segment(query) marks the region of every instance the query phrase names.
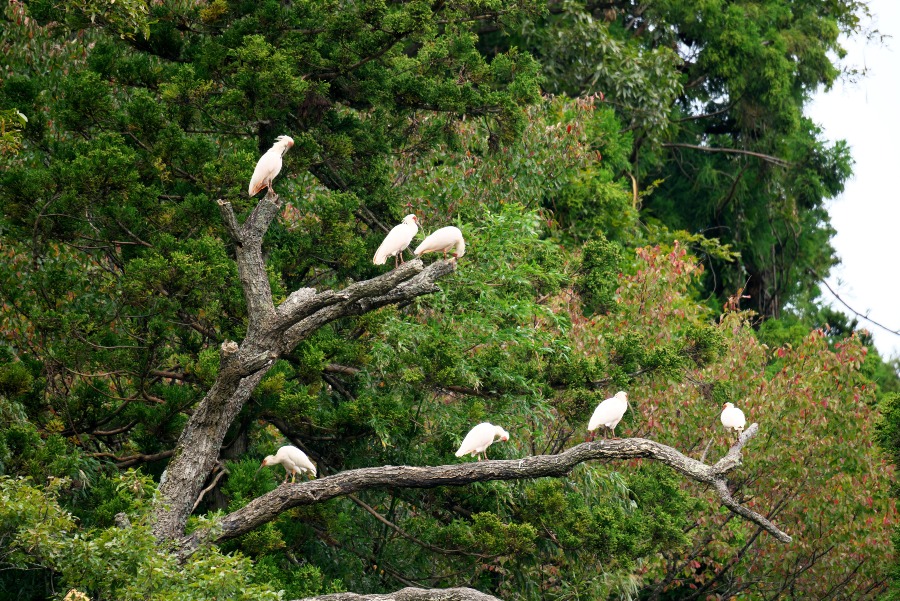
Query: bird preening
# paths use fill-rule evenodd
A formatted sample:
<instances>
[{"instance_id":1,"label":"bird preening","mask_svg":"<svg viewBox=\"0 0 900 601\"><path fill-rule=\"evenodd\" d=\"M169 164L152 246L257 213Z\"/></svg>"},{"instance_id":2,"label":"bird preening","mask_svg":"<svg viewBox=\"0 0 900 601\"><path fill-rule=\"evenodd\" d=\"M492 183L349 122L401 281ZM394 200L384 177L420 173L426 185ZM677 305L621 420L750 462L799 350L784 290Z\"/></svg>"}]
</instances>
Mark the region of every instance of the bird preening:
<instances>
[{"instance_id":1,"label":"bird preening","mask_svg":"<svg viewBox=\"0 0 900 601\"><path fill-rule=\"evenodd\" d=\"M272 181L279 173L282 167L282 157L294 144L293 138L285 135L276 137L276 141L273 145L259 160L252 175L248 190L248 194L252 197L265 188L268 188L268 192L274 194L274 190L272 186Z\"/></svg>"},{"instance_id":2,"label":"bird preening","mask_svg":"<svg viewBox=\"0 0 900 601\"><path fill-rule=\"evenodd\" d=\"M294 446L288 445L279 448L275 455L270 455L265 457L257 471L257 473L264 467L279 464L283 466L286 471L284 481L285 483L290 476L292 484L297 474L307 474L313 479L316 475L316 468L305 453L301 450Z\"/></svg>"},{"instance_id":3,"label":"bird preening","mask_svg":"<svg viewBox=\"0 0 900 601\"><path fill-rule=\"evenodd\" d=\"M623 391L619 391L614 396L603 401L596 408L591 417L587 428L590 433L590 439L593 440L594 432L598 427L604 426L604 436L607 427L614 436L614 430L616 426L621 420L628 408L627 393Z\"/></svg>"},{"instance_id":4,"label":"bird preening","mask_svg":"<svg viewBox=\"0 0 900 601\"><path fill-rule=\"evenodd\" d=\"M482 422L471 429L462 442L455 454L457 458L467 454L478 456L479 462L483 454L485 460L487 459L486 450L498 437L502 441L509 441L509 434L505 429L487 422Z\"/></svg>"},{"instance_id":5,"label":"bird preening","mask_svg":"<svg viewBox=\"0 0 900 601\"><path fill-rule=\"evenodd\" d=\"M465 241L459 228L452 226L448 226L439 229L428 236L418 245L414 251L416 257L429 252L442 252L445 258L449 250L453 249L452 258L459 258L463 256L465 252Z\"/></svg>"},{"instance_id":6,"label":"bird preening","mask_svg":"<svg viewBox=\"0 0 900 601\"><path fill-rule=\"evenodd\" d=\"M410 214L403 218L401 223L391 229L376 252L373 258L374 265L382 265L386 262L387 258L393 256L395 259L395 269L398 265L398 257L401 264L403 261L402 253L409 245L418 232L418 219L414 214Z\"/></svg>"},{"instance_id":7,"label":"bird preening","mask_svg":"<svg viewBox=\"0 0 900 601\"><path fill-rule=\"evenodd\" d=\"M403 252L409 245L418 232L419 226L418 218L412 214L405 217L400 224L392 228L386 236L373 257L373 263L382 266L391 255L395 258L395 269L403 260ZM448 252L452 250L452 257L456 259L463 256L465 252L465 242L461 230L454 226L446 226L437 230L425 238L414 250L414 254L417 258L428 252L442 252L445 259Z\"/></svg>"}]
</instances>

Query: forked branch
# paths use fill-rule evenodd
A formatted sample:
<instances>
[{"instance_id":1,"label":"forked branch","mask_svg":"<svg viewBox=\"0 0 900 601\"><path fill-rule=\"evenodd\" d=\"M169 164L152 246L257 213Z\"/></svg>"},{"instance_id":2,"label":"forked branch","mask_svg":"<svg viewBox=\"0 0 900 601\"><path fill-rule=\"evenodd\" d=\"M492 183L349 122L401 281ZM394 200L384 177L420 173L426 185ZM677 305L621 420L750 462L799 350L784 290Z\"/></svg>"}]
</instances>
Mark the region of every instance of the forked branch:
<instances>
[{"instance_id":1,"label":"forked branch","mask_svg":"<svg viewBox=\"0 0 900 601\"><path fill-rule=\"evenodd\" d=\"M323 325L340 318L358 315L389 304L401 304L437 290L436 280L454 271L455 261L436 261L426 268L421 260L410 261L398 269L371 279L353 283L341 290L328 290L320 293L310 287L294 291L277 309L274 305L262 249L263 237L280 210L281 200L270 192L257 205L243 223L239 224L230 203L219 200L219 205L225 227L234 243L237 266L248 311L247 331L243 342L225 341L221 344L221 360L216 380L203 399L196 407L184 429L161 480L154 510L154 534L160 539L177 539L182 536L188 516L196 505L204 483L218 460L218 453L227 430L255 388L275 362Z\"/></svg>"},{"instance_id":2,"label":"forked branch","mask_svg":"<svg viewBox=\"0 0 900 601\"><path fill-rule=\"evenodd\" d=\"M763 516L736 502L727 489L726 474L741 464L741 448L758 433L758 424L753 424L741 436L736 444L715 464L709 465L686 456L673 448L651 440L636 438L605 440L580 444L560 454L531 456L516 460L497 460L428 467L402 466L385 466L350 470L309 482L282 485L221 519L214 532L198 532L182 539L182 555L187 556L203 542L221 542L238 536L274 519L281 513L296 506L317 504L331 499L369 489L430 488L441 486L460 486L482 481L527 479L543 477L561 477L569 474L575 466L590 460L647 458L665 464L691 479L711 485L726 507L745 519L759 525L781 542L788 543L792 539Z\"/></svg>"}]
</instances>

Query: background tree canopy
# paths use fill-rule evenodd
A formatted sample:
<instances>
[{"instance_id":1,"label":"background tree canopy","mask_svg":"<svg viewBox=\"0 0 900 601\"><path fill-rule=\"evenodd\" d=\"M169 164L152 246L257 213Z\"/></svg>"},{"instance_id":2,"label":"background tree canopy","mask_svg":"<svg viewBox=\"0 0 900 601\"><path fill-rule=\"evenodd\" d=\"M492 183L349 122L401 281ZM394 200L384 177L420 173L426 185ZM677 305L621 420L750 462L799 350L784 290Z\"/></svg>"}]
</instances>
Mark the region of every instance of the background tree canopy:
<instances>
[{"instance_id":1,"label":"background tree canopy","mask_svg":"<svg viewBox=\"0 0 900 601\"><path fill-rule=\"evenodd\" d=\"M820 304L817 283L837 261L824 202L840 192L853 167L846 144L826 140L802 111L811 94L841 76L839 34L864 35L865 4L851 0L433 1L258 0L160 1L35 0L5 6L0 37L0 452L0 597L61 600L73 588L95 599L294 599L344 591L365 593L467 586L503 599L893 598L895 500L891 482L900 444L899 362L881 359L864 330ZM728 509L714 486L691 480L662 462L636 458L579 463L562 477L474 480L464 486L369 488L239 521L284 491L279 468L257 471L261 458L293 443L315 460L321 477L380 466L438 466L459 463L453 453L470 427L483 420L501 424L512 438L489 449L492 460L557 454L580 444L594 406L623 388L632 403L617 433L657 441L712 466L735 440L717 422L723 402L735 402L759 428L727 482L735 501L792 536L790 545ZM466 235L467 252L457 265L428 257L389 273L370 261L385 232L409 212L418 215L426 233L452 223ZM249 199L243 194L257 158L283 133L296 140L274 185L280 198Z\"/></svg>"}]
</instances>

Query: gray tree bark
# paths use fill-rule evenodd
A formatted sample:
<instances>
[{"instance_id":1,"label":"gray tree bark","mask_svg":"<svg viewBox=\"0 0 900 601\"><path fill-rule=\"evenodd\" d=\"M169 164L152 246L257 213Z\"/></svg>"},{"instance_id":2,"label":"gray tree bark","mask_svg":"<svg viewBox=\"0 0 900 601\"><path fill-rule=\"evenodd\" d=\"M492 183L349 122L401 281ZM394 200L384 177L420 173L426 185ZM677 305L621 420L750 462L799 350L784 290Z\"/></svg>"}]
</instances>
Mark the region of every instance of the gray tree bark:
<instances>
[{"instance_id":1,"label":"gray tree bark","mask_svg":"<svg viewBox=\"0 0 900 601\"><path fill-rule=\"evenodd\" d=\"M432 589L425 589L408 587L393 593L383 594L372 594L364 595L353 593L340 593L306 598L298 601L501 601L495 597L470 588Z\"/></svg>"},{"instance_id":2,"label":"gray tree bark","mask_svg":"<svg viewBox=\"0 0 900 601\"><path fill-rule=\"evenodd\" d=\"M516 460L496 460L427 467L401 466L385 466L350 470L309 482L283 484L269 493L255 499L242 508L223 517L214 530L198 531L180 541L180 556L184 559L205 542L218 543L244 534L276 518L281 513L299 505L311 505L364 490L380 488L432 488L440 486L459 486L481 481L510 480L566 476L577 464L596 459L618 459L647 458L668 465L688 478L710 485L725 506L739 516L760 526L781 542L787 543L793 540L765 517L738 503L728 490L726 474L741 465L741 451L744 445L758 433L758 424L752 424L722 458L712 466L688 457L671 447L643 438L617 439L583 443L557 455L531 456Z\"/></svg>"},{"instance_id":3,"label":"gray tree bark","mask_svg":"<svg viewBox=\"0 0 900 601\"><path fill-rule=\"evenodd\" d=\"M454 271L455 262L438 261L425 268L421 260L411 261L381 276L352 284L342 290L317 293L315 289L306 288L295 291L279 306L274 306L262 251L262 240L269 226L280 210L281 200L271 192L261 200L243 225L239 225L230 204L220 200L219 204L225 225L236 246L237 265L249 316L246 336L242 342L226 341L222 344L219 372L213 385L195 410L179 439L171 459L161 479L154 511L154 534L160 539L178 539L183 533L185 524L205 480L217 462L221 445L227 430L253 391L278 358L294 349L299 343L325 324L344 317L362 314L390 304L400 303L437 291L436 280Z\"/></svg>"}]
</instances>

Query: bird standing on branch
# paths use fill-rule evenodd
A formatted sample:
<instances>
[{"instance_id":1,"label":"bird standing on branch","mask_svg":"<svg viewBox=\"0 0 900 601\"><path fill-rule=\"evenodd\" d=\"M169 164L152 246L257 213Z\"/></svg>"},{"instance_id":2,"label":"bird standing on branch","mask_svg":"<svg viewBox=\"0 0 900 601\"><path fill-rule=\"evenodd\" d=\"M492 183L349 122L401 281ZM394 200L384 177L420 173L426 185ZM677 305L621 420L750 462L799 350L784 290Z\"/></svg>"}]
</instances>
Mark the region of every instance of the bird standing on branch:
<instances>
[{"instance_id":1,"label":"bird standing on branch","mask_svg":"<svg viewBox=\"0 0 900 601\"><path fill-rule=\"evenodd\" d=\"M598 427L603 426L605 435L605 428L609 428L614 436L614 429L621 419L628 408L627 393L623 391L619 391L614 396L603 401L599 404L593 413L589 421L588 427L588 431L591 432L590 439L593 440L594 435L593 433Z\"/></svg>"},{"instance_id":2,"label":"bird standing on branch","mask_svg":"<svg viewBox=\"0 0 900 601\"><path fill-rule=\"evenodd\" d=\"M477 455L480 462L482 454L487 461L486 449L494 442L496 436L502 441L509 441L509 433L501 427L493 425L487 422L483 422L472 428L466 436L455 454L458 457L468 454L475 456Z\"/></svg>"},{"instance_id":3,"label":"bird standing on branch","mask_svg":"<svg viewBox=\"0 0 900 601\"><path fill-rule=\"evenodd\" d=\"M282 167L282 157L294 144L293 139L285 135L277 137L274 144L259 160L256 166L249 185L248 192L251 197L256 194L264 188L268 188L269 193L274 193L272 186L272 181L279 173Z\"/></svg>"},{"instance_id":4,"label":"bird standing on branch","mask_svg":"<svg viewBox=\"0 0 900 601\"><path fill-rule=\"evenodd\" d=\"M746 425L746 419L743 412L734 406L730 401L724 404L720 418L723 425L726 429L737 431L739 438Z\"/></svg>"},{"instance_id":5,"label":"bird standing on branch","mask_svg":"<svg viewBox=\"0 0 900 601\"><path fill-rule=\"evenodd\" d=\"M403 218L401 223L391 229L376 252L373 259L373 263L377 265L383 265L388 257L395 256L395 269L398 265L398 256L399 258L399 264L403 262L403 251L408 247L412 240L418 232L418 219L414 214L410 214Z\"/></svg>"},{"instance_id":6,"label":"bird standing on branch","mask_svg":"<svg viewBox=\"0 0 900 601\"><path fill-rule=\"evenodd\" d=\"M449 249L454 248L453 258L458 258L463 256L465 252L465 242L459 228L452 226L447 226L437 230L423 240L414 251L416 257L428 252L442 252L445 258Z\"/></svg>"},{"instance_id":7,"label":"bird standing on branch","mask_svg":"<svg viewBox=\"0 0 900 601\"><path fill-rule=\"evenodd\" d=\"M280 447L274 456L270 455L265 457L257 471L257 473L264 467L280 464L285 468L286 472L284 481L285 483L290 475L292 484L297 474L301 474L308 473L312 479L316 476L316 468L305 453L301 450L294 446L288 445Z\"/></svg>"}]
</instances>

